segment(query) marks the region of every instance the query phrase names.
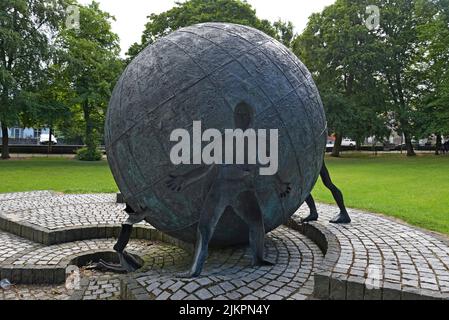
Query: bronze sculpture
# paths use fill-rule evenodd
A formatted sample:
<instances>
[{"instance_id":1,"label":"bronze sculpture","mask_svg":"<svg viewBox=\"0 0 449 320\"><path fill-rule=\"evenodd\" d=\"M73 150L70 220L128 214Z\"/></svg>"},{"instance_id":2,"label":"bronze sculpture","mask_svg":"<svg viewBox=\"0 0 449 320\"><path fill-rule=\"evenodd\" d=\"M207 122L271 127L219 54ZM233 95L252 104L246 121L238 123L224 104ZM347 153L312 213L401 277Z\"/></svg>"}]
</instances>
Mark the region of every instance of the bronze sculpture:
<instances>
[{"instance_id":1,"label":"bronze sculpture","mask_svg":"<svg viewBox=\"0 0 449 320\"><path fill-rule=\"evenodd\" d=\"M122 262L117 271L137 268L136 261L124 251L133 224L144 220L169 235L187 242L197 242L194 265L187 275L195 276L200 273L209 244L223 246L251 242L255 264L266 263L263 253L263 236L287 221L308 197L318 177L324 158L323 152L327 137L327 129L323 106L311 75L299 59L280 43L261 32L249 27L223 23L205 23L181 29L159 40L144 50L126 69L115 88L109 105L105 131L108 160L115 179L126 202L130 217L123 229L116 247ZM278 131L279 160L276 174L266 175L259 174L266 163L229 164L219 162L206 165L196 159L206 142L195 134L195 121L201 121L205 130L252 129L259 134L263 130ZM200 140L198 145L193 144L193 152L182 153L182 159L175 163L171 157L174 147L172 133L181 129ZM268 147L262 152L269 158L274 151Z\"/></svg>"},{"instance_id":2,"label":"bronze sculpture","mask_svg":"<svg viewBox=\"0 0 449 320\"><path fill-rule=\"evenodd\" d=\"M330 223L339 224L347 224L351 222L351 219L347 211L344 201L343 195L341 191L336 187L331 178L328 170L324 161L320 173L321 178L325 187L331 191L334 198L340 210L340 213L330 220ZM309 194L309 197L305 200L310 210L310 214L306 217L301 220L302 223L306 223L310 222L317 221L319 217L315 202L313 196Z\"/></svg>"}]
</instances>

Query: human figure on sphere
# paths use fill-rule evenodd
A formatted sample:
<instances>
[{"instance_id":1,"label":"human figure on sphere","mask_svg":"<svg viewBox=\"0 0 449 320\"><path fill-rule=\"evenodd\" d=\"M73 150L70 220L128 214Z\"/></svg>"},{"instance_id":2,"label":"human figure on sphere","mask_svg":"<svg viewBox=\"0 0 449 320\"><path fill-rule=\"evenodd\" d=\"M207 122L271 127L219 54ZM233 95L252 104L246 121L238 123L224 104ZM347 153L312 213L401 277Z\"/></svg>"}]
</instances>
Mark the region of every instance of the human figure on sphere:
<instances>
[{"instance_id":1,"label":"human figure on sphere","mask_svg":"<svg viewBox=\"0 0 449 320\"><path fill-rule=\"evenodd\" d=\"M200 275L208 255L209 243L213 236L215 228L226 209L230 208L248 225L250 246L253 256L253 265L273 265L273 262L266 260L264 250L265 230L263 217L253 182L258 165L237 164L225 165L214 164L209 166L204 165L183 175L177 175L171 174L166 182L167 188L174 192L180 192L189 186L208 177L213 182L205 195L205 201L202 207L198 224L194 258L191 268L188 272L178 275L182 277L196 277ZM109 263L102 260L93 266L95 268L104 269L116 272L132 272L141 268L141 264L131 255L125 251L131 235L133 225L147 220L149 214L145 212L140 213L135 211L127 203L125 211L130 215L128 219L123 225L117 243L114 248L119 257L120 264ZM251 127L254 117L254 110L245 103L240 103L234 111L235 128L244 131ZM291 193L291 183L283 182L280 176L275 174L276 184L282 199L286 197Z\"/></svg>"},{"instance_id":2,"label":"human figure on sphere","mask_svg":"<svg viewBox=\"0 0 449 320\"><path fill-rule=\"evenodd\" d=\"M200 275L208 254L209 243L213 236L215 228L226 209L231 208L247 225L249 229L249 240L253 258L253 265L273 265L265 257L264 248L265 230L263 216L253 182L257 166L245 164L220 165L215 164L208 166L204 166L180 176L171 175L166 186L173 191L178 192L190 185L211 175L213 182L206 196L200 215L197 231L197 238L193 263L190 271L179 276L186 277L196 277ZM251 127L254 116L254 110L245 103L240 103L234 111L235 128L240 129L244 132ZM291 190L290 183L284 183L277 174L276 180L280 194L288 195ZM237 154L234 149L234 157Z\"/></svg>"}]
</instances>

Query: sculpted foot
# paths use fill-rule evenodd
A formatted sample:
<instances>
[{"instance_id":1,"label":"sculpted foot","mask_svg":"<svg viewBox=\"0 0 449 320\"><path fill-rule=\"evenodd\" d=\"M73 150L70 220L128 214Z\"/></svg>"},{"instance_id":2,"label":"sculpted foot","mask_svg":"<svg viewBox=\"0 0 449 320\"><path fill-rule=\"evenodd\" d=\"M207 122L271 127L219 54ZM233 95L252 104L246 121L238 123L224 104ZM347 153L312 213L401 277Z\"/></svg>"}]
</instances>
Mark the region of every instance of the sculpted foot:
<instances>
[{"instance_id":1,"label":"sculpted foot","mask_svg":"<svg viewBox=\"0 0 449 320\"><path fill-rule=\"evenodd\" d=\"M313 222L317 221L319 217L318 214L319 213L310 213L309 216L306 217L301 219L301 223L306 223Z\"/></svg>"},{"instance_id":2,"label":"sculpted foot","mask_svg":"<svg viewBox=\"0 0 449 320\"><path fill-rule=\"evenodd\" d=\"M107 262L101 259L100 259L98 263L95 263L90 266L89 269L95 269L103 271L108 271L116 273L127 273L134 272L143 266L131 255L125 251L122 253L116 253L119 257L120 263L118 264Z\"/></svg>"},{"instance_id":3,"label":"sculpted foot","mask_svg":"<svg viewBox=\"0 0 449 320\"><path fill-rule=\"evenodd\" d=\"M201 272L186 271L188 272L184 272L176 274L176 278L187 279L196 278L200 276Z\"/></svg>"},{"instance_id":4,"label":"sculpted foot","mask_svg":"<svg viewBox=\"0 0 449 320\"><path fill-rule=\"evenodd\" d=\"M351 223L351 218L350 218L348 213L346 212L341 212L341 213L336 216L336 217L331 220L330 219L330 223L337 224L347 224Z\"/></svg>"},{"instance_id":5,"label":"sculpted foot","mask_svg":"<svg viewBox=\"0 0 449 320\"><path fill-rule=\"evenodd\" d=\"M267 259L256 259L258 260L254 260L252 264L253 268L255 266L274 266L275 264L274 262Z\"/></svg>"},{"instance_id":6,"label":"sculpted foot","mask_svg":"<svg viewBox=\"0 0 449 320\"><path fill-rule=\"evenodd\" d=\"M98 270L106 272L120 273L123 274L128 272L122 265L118 264L110 263L100 259L98 263L95 263L90 265L85 268L89 270L91 269L94 270Z\"/></svg>"}]
</instances>

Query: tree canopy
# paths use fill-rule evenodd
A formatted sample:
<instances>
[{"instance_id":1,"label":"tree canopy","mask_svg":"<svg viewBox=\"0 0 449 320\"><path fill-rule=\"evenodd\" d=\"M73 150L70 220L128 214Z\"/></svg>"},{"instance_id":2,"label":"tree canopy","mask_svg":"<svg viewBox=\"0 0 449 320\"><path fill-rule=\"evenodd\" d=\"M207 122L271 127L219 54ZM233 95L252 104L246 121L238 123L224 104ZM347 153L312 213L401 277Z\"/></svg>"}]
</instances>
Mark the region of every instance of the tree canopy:
<instances>
[{"instance_id":1,"label":"tree canopy","mask_svg":"<svg viewBox=\"0 0 449 320\"><path fill-rule=\"evenodd\" d=\"M306 29L299 35L295 35L293 23L280 20L272 22L259 18L250 4L243 0L190 0L177 3L170 10L149 16L140 42L129 47L127 61L120 59L119 38L111 29L113 17L94 2L88 5L80 5L74 0L1 0L0 5L0 120L2 132L2 158L9 158L7 128L20 123L25 126L43 126L57 129L70 140L84 143L87 147L82 157L89 160L98 158L97 146L102 139L105 113L112 89L124 67L144 48L158 39L182 27L204 22L227 22L251 26L276 38L290 48L309 68L317 84L326 110L330 132L336 135L337 141L333 155L338 156L342 137L352 137L360 144L369 136L382 140L393 130L404 135L408 155L414 155L412 140L434 135L441 144L441 137L449 134L449 0L337 0L321 12L311 15ZM68 27L69 5L79 9L79 23L74 27Z\"/></svg>"},{"instance_id":2,"label":"tree canopy","mask_svg":"<svg viewBox=\"0 0 449 320\"><path fill-rule=\"evenodd\" d=\"M98 157L97 147L100 136L103 131L104 118L111 92L122 70L123 66L119 56L120 48L117 35L112 32L110 20L114 18L100 9L98 3L93 2L89 5L80 7L80 27L62 30L56 43L60 49L63 63L63 78L72 93L67 95L73 98L68 102L71 106L74 113L81 112L85 130L84 135L84 142L87 147L86 160L92 160Z\"/></svg>"},{"instance_id":3,"label":"tree canopy","mask_svg":"<svg viewBox=\"0 0 449 320\"><path fill-rule=\"evenodd\" d=\"M336 134L337 139L333 154L338 157L341 140L345 136L352 136L360 142L370 135L385 135L385 102L382 94L384 89L376 83L375 77L378 65L379 50L376 46L375 36L366 28L364 14L366 6L366 1L337 0L335 4L327 7L321 12L312 15L304 32L295 39L293 45L293 51L301 58L311 71L320 90L328 118L329 129Z\"/></svg>"},{"instance_id":4,"label":"tree canopy","mask_svg":"<svg viewBox=\"0 0 449 320\"><path fill-rule=\"evenodd\" d=\"M45 76L45 71L52 53L52 42L65 16L66 1L62 0L1 0L0 5L0 119L3 139L2 156L3 160L9 158L8 137L7 127L16 124L27 107L35 105L30 99L32 93L36 91L41 78Z\"/></svg>"},{"instance_id":5,"label":"tree canopy","mask_svg":"<svg viewBox=\"0 0 449 320\"><path fill-rule=\"evenodd\" d=\"M204 22L227 22L250 26L260 30L285 42L291 42L293 35L293 24L279 21L273 25L267 20L259 19L256 14L256 12L247 2L239 0L189 0L184 2L177 2L173 8L160 14L151 14L145 27L140 43L136 43L131 46L127 54L130 58L129 61L148 45L160 38L180 28Z\"/></svg>"}]
</instances>

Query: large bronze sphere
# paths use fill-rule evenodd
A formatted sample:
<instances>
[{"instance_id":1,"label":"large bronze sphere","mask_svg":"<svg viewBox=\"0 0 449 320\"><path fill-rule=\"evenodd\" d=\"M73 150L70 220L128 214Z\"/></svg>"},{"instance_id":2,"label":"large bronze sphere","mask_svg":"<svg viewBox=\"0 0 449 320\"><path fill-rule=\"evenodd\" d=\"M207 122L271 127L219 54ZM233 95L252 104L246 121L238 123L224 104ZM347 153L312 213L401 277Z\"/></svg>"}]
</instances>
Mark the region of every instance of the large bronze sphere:
<instances>
[{"instance_id":1,"label":"large bronze sphere","mask_svg":"<svg viewBox=\"0 0 449 320\"><path fill-rule=\"evenodd\" d=\"M173 165L170 156L170 151L176 143L169 140L173 130L183 128L192 133L193 121L201 121L203 130L214 128L222 131L235 128L234 111L238 105L244 103L250 106L254 112L251 127L255 129L279 129L279 176L284 180L290 182L293 190L289 197L281 198L277 189L275 176L255 176L254 183L262 211L267 233L283 224L303 203L315 184L322 164L327 134L325 116L320 96L309 72L297 57L278 41L255 29L245 26L223 23L204 23L181 29L151 44L132 61L122 75L113 92L108 111L105 131L108 160L115 179L126 201L136 210L143 210L149 213L148 221L156 228L181 240L192 242L196 235L196 228L210 181L203 179L179 192L173 192L166 187L165 181L171 173L181 174L193 169L195 165ZM212 244L223 245L242 243L248 240L248 230L244 222L227 208L216 229Z\"/></svg>"}]
</instances>

